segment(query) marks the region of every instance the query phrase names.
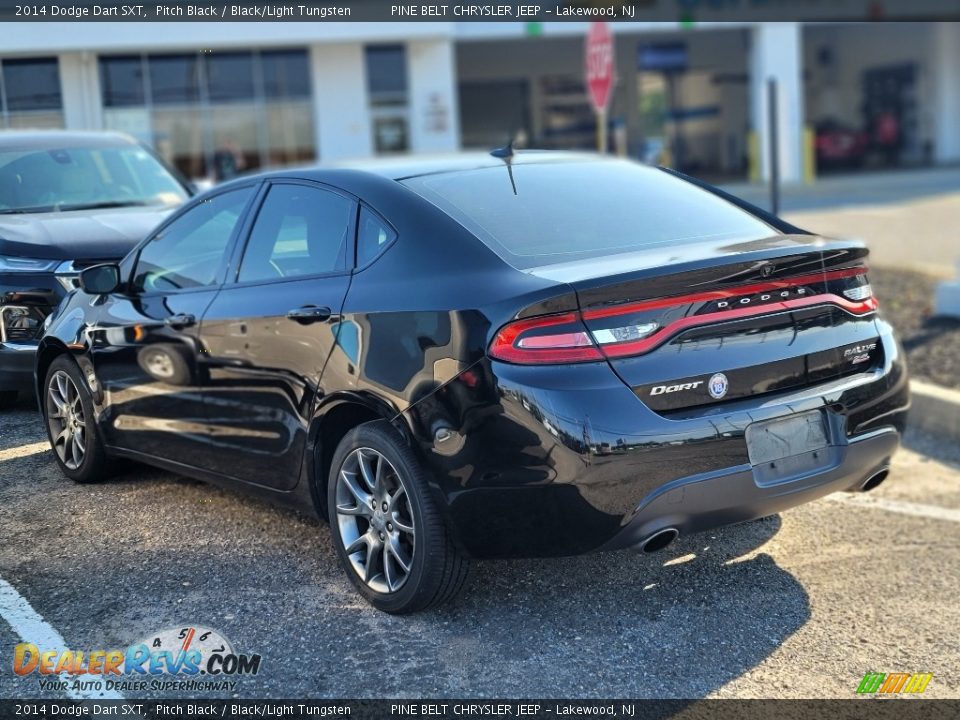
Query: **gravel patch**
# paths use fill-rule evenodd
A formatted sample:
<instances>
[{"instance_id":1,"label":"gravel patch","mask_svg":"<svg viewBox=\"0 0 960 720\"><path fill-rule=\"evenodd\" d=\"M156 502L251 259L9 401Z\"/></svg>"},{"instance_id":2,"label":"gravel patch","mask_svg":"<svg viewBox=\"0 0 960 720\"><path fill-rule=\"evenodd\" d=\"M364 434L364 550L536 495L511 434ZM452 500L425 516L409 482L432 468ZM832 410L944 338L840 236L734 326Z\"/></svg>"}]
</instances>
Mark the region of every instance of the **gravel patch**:
<instances>
[{"instance_id":1,"label":"gravel patch","mask_svg":"<svg viewBox=\"0 0 960 720\"><path fill-rule=\"evenodd\" d=\"M928 381L942 386L960 389L960 320L933 316L934 291L938 280L922 273L900 270L881 269L873 268L870 274L870 281L880 302L882 315L895 327L906 351L911 377Z\"/></svg>"}]
</instances>

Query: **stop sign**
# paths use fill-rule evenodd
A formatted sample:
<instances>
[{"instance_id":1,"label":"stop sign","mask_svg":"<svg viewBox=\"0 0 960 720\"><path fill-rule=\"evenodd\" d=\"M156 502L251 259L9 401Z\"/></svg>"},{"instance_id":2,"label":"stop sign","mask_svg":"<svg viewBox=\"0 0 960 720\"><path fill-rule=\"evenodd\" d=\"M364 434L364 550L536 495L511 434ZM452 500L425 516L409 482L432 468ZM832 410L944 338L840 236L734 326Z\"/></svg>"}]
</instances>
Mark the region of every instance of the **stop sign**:
<instances>
[{"instance_id":1,"label":"stop sign","mask_svg":"<svg viewBox=\"0 0 960 720\"><path fill-rule=\"evenodd\" d=\"M607 22L592 22L587 33L585 48L585 66L587 85L592 105L597 113L605 112L609 102L613 85L614 65L613 61L614 53L613 38Z\"/></svg>"}]
</instances>

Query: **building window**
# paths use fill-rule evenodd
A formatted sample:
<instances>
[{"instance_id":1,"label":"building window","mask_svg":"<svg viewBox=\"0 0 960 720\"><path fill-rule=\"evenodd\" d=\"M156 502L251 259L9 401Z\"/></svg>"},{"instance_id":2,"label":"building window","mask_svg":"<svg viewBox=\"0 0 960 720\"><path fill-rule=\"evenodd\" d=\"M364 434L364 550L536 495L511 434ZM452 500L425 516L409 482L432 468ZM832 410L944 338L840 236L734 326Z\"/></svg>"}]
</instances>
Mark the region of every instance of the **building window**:
<instances>
[{"instance_id":1,"label":"building window","mask_svg":"<svg viewBox=\"0 0 960 720\"><path fill-rule=\"evenodd\" d=\"M261 61L265 94L267 98L278 99L288 99L292 98L309 99L311 95L310 78L306 54L298 51L273 51L261 53Z\"/></svg>"},{"instance_id":2,"label":"building window","mask_svg":"<svg viewBox=\"0 0 960 720\"><path fill-rule=\"evenodd\" d=\"M261 136L264 123L261 110L262 92L257 91L258 82L255 55L250 52L223 52L203 56L208 108L206 114L206 123L210 129L213 152L213 174L218 179L225 179L263 164L261 156L262 146Z\"/></svg>"},{"instance_id":3,"label":"building window","mask_svg":"<svg viewBox=\"0 0 960 720\"><path fill-rule=\"evenodd\" d=\"M596 145L596 117L591 107L586 87L583 78L575 74L549 75L540 77L540 90L542 121L542 136L537 144L546 149L593 149Z\"/></svg>"},{"instance_id":4,"label":"building window","mask_svg":"<svg viewBox=\"0 0 960 720\"><path fill-rule=\"evenodd\" d=\"M527 80L504 80L467 81L459 85L459 115L461 119L461 144L466 148L490 149L504 145L511 139L517 147L529 147L532 134L529 84Z\"/></svg>"},{"instance_id":5,"label":"building window","mask_svg":"<svg viewBox=\"0 0 960 720\"><path fill-rule=\"evenodd\" d=\"M409 151L409 109L407 64L405 46L368 46L365 50L366 60L367 86L372 119L374 146L377 153L393 153Z\"/></svg>"},{"instance_id":6,"label":"building window","mask_svg":"<svg viewBox=\"0 0 960 720\"><path fill-rule=\"evenodd\" d=\"M196 55L175 55L165 56L148 56L150 91L151 100L154 105L189 104L198 102L200 98L200 57Z\"/></svg>"},{"instance_id":7,"label":"building window","mask_svg":"<svg viewBox=\"0 0 960 720\"><path fill-rule=\"evenodd\" d=\"M28 59L7 59L0 62L0 114L2 118L0 126L14 128L63 128L62 102L58 62L56 58L32 58Z\"/></svg>"},{"instance_id":8,"label":"building window","mask_svg":"<svg viewBox=\"0 0 960 720\"><path fill-rule=\"evenodd\" d=\"M103 56L100 60L105 121L106 127L127 132L153 145L161 155L190 177L208 177L221 180L262 167L306 162L316 158L308 58L304 50L236 51L196 54Z\"/></svg>"},{"instance_id":9,"label":"building window","mask_svg":"<svg viewBox=\"0 0 960 720\"><path fill-rule=\"evenodd\" d=\"M254 57L252 53L223 53L205 57L206 76L208 87L208 95L211 102L253 100L255 96L254 69Z\"/></svg>"},{"instance_id":10,"label":"building window","mask_svg":"<svg viewBox=\"0 0 960 720\"><path fill-rule=\"evenodd\" d=\"M100 62L100 72L104 106L108 108L143 105L145 101L143 61L141 56L115 56L117 57L102 58Z\"/></svg>"},{"instance_id":11,"label":"building window","mask_svg":"<svg viewBox=\"0 0 960 720\"><path fill-rule=\"evenodd\" d=\"M405 104L407 93L406 49L402 46L367 46L366 51L366 59L368 90L373 105L392 104Z\"/></svg>"},{"instance_id":12,"label":"building window","mask_svg":"<svg viewBox=\"0 0 960 720\"><path fill-rule=\"evenodd\" d=\"M263 89L266 100L266 144L268 156L267 161L270 165L283 165L306 162L314 158L313 125L311 98L310 72L306 53L294 51L273 51L261 53L261 66Z\"/></svg>"},{"instance_id":13,"label":"building window","mask_svg":"<svg viewBox=\"0 0 960 720\"><path fill-rule=\"evenodd\" d=\"M214 175L213 166L213 151L205 137L202 111L199 105L181 106L155 106L151 112L144 114L143 121L149 124L152 144L159 154L186 176L192 178L201 178Z\"/></svg>"}]
</instances>

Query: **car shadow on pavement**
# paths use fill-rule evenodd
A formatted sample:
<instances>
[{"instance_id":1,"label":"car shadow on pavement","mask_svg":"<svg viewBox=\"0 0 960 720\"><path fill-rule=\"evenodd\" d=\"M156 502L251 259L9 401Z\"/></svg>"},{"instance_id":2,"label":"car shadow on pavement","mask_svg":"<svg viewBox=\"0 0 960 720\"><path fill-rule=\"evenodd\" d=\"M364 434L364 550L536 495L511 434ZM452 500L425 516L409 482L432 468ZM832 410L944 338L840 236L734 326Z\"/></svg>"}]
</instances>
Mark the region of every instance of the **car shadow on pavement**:
<instances>
[{"instance_id":1,"label":"car shadow on pavement","mask_svg":"<svg viewBox=\"0 0 960 720\"><path fill-rule=\"evenodd\" d=\"M781 528L779 516L680 540L659 555L643 556L626 551L552 560L478 562L463 594L449 605L401 618L377 611L359 598L338 566L327 528L296 514L271 509L258 502L161 474L152 482L131 482L125 487L90 487L95 496L74 494L64 530L78 541L67 551L52 549L45 540L30 546L32 519L15 525L8 539L21 553L0 564L4 574L56 627L63 628L78 647L123 646L150 632L191 623L220 630L243 651L261 653L265 659L261 674L241 679L240 690L246 697L493 697L698 698L716 691L761 663L811 618L808 596L798 581L759 549ZM92 529L102 525L113 529L109 546ZM110 496L114 512L97 511Z\"/></svg>"},{"instance_id":2,"label":"car shadow on pavement","mask_svg":"<svg viewBox=\"0 0 960 720\"><path fill-rule=\"evenodd\" d=\"M778 567L769 555L755 551L775 535L782 525L778 516L679 540L659 555L642 555L626 551L547 561L511 561L478 563L471 585L446 619L466 624L465 642L471 647L468 656L483 657L470 672L498 674L504 696L703 697L755 667L811 618L807 593L792 575ZM537 677L516 670L526 663ZM466 641L466 634L476 634L476 640Z\"/></svg>"},{"instance_id":3,"label":"car shadow on pavement","mask_svg":"<svg viewBox=\"0 0 960 720\"><path fill-rule=\"evenodd\" d=\"M625 551L561 559L477 562L464 592L449 605L411 616L391 617L362 602L339 567L326 525L253 499L157 470L134 467L107 483L79 487L63 478L48 451L5 461L0 471L10 480L2 494L7 510L6 552L0 552L0 573L79 646L122 645L159 629L195 622L224 631L239 647L265 655L264 673L242 682L245 697L703 697L756 667L811 618L807 591L762 549L782 526L778 516L680 539L660 554L646 555ZM43 427L33 414L18 413L23 419L21 442L35 442ZM373 681L367 670L391 657ZM36 533L54 523L57 533Z\"/></svg>"}]
</instances>

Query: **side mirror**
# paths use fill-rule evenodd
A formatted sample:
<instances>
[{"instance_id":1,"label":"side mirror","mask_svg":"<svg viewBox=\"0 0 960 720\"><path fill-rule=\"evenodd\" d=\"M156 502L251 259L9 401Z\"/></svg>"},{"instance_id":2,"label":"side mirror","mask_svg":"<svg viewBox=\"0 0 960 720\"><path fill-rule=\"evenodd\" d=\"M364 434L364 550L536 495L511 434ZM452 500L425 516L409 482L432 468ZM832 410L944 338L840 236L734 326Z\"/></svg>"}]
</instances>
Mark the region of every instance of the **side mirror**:
<instances>
[{"instance_id":1,"label":"side mirror","mask_svg":"<svg viewBox=\"0 0 960 720\"><path fill-rule=\"evenodd\" d=\"M114 292L120 287L120 267L115 264L102 264L87 268L81 272L79 277L80 287L88 294L100 295Z\"/></svg>"}]
</instances>

